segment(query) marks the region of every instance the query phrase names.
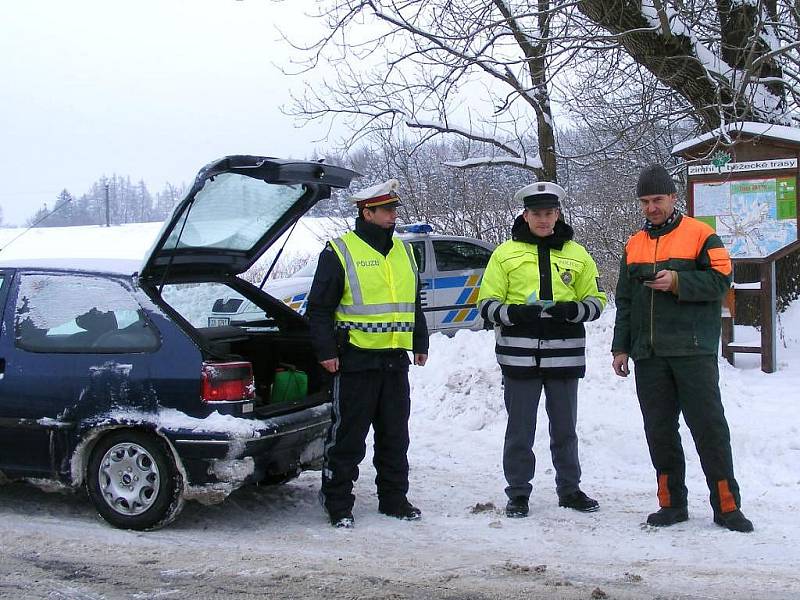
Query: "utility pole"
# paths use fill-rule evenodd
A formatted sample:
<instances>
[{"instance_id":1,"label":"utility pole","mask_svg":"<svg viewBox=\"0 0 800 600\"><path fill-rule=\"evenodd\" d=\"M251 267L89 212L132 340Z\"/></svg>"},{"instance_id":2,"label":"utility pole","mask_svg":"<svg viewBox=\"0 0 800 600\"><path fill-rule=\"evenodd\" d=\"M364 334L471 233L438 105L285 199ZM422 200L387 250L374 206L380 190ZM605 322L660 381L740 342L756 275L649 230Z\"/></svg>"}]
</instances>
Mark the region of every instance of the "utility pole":
<instances>
[{"instance_id":1,"label":"utility pole","mask_svg":"<svg viewBox=\"0 0 800 600\"><path fill-rule=\"evenodd\" d=\"M109 198L109 185L107 181L105 184L105 207L106 227L110 227L110 223Z\"/></svg>"}]
</instances>

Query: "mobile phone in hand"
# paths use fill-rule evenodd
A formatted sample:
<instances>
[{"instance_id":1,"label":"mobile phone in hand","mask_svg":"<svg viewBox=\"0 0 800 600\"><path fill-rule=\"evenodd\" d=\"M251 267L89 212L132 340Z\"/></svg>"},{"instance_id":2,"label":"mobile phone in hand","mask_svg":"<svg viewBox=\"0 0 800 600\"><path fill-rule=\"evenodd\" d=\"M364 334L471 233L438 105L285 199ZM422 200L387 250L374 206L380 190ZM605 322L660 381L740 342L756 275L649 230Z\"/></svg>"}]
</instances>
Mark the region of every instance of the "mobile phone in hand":
<instances>
[{"instance_id":1,"label":"mobile phone in hand","mask_svg":"<svg viewBox=\"0 0 800 600\"><path fill-rule=\"evenodd\" d=\"M636 276L637 279L642 283L649 281L652 281L656 279L657 275L656 273L650 273L646 274L641 274Z\"/></svg>"}]
</instances>

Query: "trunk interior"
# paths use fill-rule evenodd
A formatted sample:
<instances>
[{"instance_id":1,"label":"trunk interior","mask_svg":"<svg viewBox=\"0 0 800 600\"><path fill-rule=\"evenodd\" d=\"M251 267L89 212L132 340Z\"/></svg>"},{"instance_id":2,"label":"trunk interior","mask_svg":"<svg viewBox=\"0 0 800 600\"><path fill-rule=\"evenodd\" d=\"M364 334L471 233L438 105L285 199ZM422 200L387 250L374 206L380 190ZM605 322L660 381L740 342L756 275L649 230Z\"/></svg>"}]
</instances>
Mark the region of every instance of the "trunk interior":
<instances>
[{"instance_id":1,"label":"trunk interior","mask_svg":"<svg viewBox=\"0 0 800 600\"><path fill-rule=\"evenodd\" d=\"M256 390L256 395L254 415L258 417L272 416L309 406L321 404L328 401L327 377L315 359L309 338L294 333L290 335L275 331L252 331L257 328L229 326L196 328L208 351L208 360L243 360L252 363Z\"/></svg>"}]
</instances>

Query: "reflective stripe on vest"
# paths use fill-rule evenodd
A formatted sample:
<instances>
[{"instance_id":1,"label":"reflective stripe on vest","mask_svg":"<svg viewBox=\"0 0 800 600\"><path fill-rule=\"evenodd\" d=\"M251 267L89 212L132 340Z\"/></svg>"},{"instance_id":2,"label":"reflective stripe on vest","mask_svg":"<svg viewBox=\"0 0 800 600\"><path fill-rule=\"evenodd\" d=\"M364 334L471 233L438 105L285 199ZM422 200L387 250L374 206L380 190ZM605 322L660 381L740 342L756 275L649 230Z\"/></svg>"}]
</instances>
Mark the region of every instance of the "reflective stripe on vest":
<instances>
[{"instance_id":1,"label":"reflective stripe on vest","mask_svg":"<svg viewBox=\"0 0 800 600\"><path fill-rule=\"evenodd\" d=\"M348 330L349 342L358 347L368 349L384 349L399 348L411 350L414 329L417 274L416 264L410 248L399 239L393 237L393 246L385 257L365 242L352 231L332 241L331 245L342 263L345 273L345 290L335 313L336 327Z\"/></svg>"}]
</instances>

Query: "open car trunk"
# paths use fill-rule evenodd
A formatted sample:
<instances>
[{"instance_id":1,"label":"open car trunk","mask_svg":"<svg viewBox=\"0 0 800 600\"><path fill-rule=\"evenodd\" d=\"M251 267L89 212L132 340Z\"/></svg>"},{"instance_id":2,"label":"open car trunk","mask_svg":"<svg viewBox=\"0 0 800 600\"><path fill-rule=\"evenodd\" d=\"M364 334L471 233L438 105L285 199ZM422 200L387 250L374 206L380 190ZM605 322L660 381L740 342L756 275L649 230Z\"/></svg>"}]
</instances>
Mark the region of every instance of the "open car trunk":
<instances>
[{"instance_id":1,"label":"open car trunk","mask_svg":"<svg viewBox=\"0 0 800 600\"><path fill-rule=\"evenodd\" d=\"M224 157L208 165L199 172L192 187L164 225L140 270L139 283L152 299L175 319L200 348L204 362L251 362L255 383L256 402L249 402L249 374L243 378L241 365L203 366L203 386L232 385L220 372L226 369L237 369L237 376L230 376L241 385L238 393L213 403L220 407L232 398L240 404L239 413L259 416L274 415L325 402L324 375L314 356L306 320L285 305L239 277L246 271L319 200L330 197L332 188L346 188L357 172L318 162L243 155ZM211 317L219 298L246 298L264 311L264 318L237 324L226 317ZM209 395L216 398L216 390L212 389Z\"/></svg>"},{"instance_id":2,"label":"open car trunk","mask_svg":"<svg viewBox=\"0 0 800 600\"><path fill-rule=\"evenodd\" d=\"M146 283L143 287L150 297L177 322L200 349L203 361L207 363L249 362L252 366L255 388L255 397L252 411L242 415L260 418L278 415L329 402L328 385L330 379L316 359L313 351L307 319L276 299L239 277L227 277L217 281L197 281L193 279L168 283L159 289ZM225 302L249 301L262 312L260 319L238 322L234 319L224 324L210 316L213 308L220 298Z\"/></svg>"},{"instance_id":3,"label":"open car trunk","mask_svg":"<svg viewBox=\"0 0 800 600\"><path fill-rule=\"evenodd\" d=\"M310 338L297 332L285 333L247 324L218 327L205 327L195 329L202 343L206 360L243 360L252 363L255 386L254 416L260 418L281 414L302 408L322 404L329 400L326 375L314 357Z\"/></svg>"}]
</instances>

